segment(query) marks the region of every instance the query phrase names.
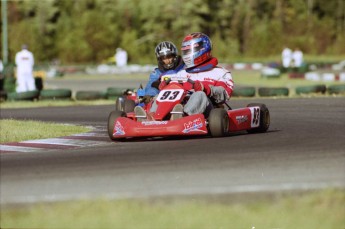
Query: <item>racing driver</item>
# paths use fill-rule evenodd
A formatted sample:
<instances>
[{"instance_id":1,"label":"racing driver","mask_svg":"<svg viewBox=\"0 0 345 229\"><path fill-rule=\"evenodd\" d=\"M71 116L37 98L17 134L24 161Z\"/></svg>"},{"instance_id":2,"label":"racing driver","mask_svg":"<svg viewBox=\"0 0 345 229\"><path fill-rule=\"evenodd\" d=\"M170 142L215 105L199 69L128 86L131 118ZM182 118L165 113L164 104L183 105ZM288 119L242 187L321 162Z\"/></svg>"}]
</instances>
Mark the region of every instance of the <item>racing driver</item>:
<instances>
[{"instance_id":1,"label":"racing driver","mask_svg":"<svg viewBox=\"0 0 345 229\"><path fill-rule=\"evenodd\" d=\"M182 58L187 68L177 73L177 78L187 78L188 82L183 85L186 90L194 90L195 92L191 96L183 108L181 104L177 104L174 108L175 116L180 115L179 117L175 117L174 119L180 118L185 114L190 115L203 113L207 119L211 109L215 106L221 107L226 101L230 99L234 85L231 74L229 71L221 67L217 66L218 62L217 58L213 57L211 53L212 49L212 44L210 38L206 35L200 32L196 32L188 35L183 39L181 48L182 54ZM162 88L169 82L162 81L159 87ZM184 112L178 113L179 110Z\"/></svg>"}]
</instances>

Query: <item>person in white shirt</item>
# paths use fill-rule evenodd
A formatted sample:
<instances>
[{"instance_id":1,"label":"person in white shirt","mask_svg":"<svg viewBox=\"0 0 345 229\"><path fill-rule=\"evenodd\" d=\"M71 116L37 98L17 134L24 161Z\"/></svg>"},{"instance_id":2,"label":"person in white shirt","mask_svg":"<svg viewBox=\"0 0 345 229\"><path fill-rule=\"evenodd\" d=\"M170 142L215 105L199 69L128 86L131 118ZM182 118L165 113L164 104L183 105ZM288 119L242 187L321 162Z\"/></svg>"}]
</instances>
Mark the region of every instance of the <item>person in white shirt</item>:
<instances>
[{"instance_id":1,"label":"person in white shirt","mask_svg":"<svg viewBox=\"0 0 345 229\"><path fill-rule=\"evenodd\" d=\"M296 68L298 68L302 66L303 62L303 55L302 51L298 48L296 48L293 53L292 56L295 69Z\"/></svg>"},{"instance_id":2,"label":"person in white shirt","mask_svg":"<svg viewBox=\"0 0 345 229\"><path fill-rule=\"evenodd\" d=\"M128 58L127 53L124 49L120 48L117 48L116 51L115 58L117 67L124 67L128 64L127 63Z\"/></svg>"},{"instance_id":3,"label":"person in white shirt","mask_svg":"<svg viewBox=\"0 0 345 229\"><path fill-rule=\"evenodd\" d=\"M16 56L15 57L15 61L17 68L17 86L16 91L18 92L22 92L31 91L36 89L35 85L35 81L33 76L34 58L33 54L29 51L27 45L23 45L21 51L17 52Z\"/></svg>"},{"instance_id":4,"label":"person in white shirt","mask_svg":"<svg viewBox=\"0 0 345 229\"><path fill-rule=\"evenodd\" d=\"M288 68L291 67L292 55L292 50L290 48L286 47L285 47L282 52L282 64L284 68Z\"/></svg>"}]
</instances>

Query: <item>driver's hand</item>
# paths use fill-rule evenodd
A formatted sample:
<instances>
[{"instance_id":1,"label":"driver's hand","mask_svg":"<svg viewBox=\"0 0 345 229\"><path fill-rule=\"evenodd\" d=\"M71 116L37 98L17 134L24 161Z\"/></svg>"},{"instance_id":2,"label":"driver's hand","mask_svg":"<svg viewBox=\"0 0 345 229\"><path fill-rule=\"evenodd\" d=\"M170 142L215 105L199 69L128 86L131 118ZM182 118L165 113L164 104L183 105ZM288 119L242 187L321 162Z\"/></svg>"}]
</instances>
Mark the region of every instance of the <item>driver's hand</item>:
<instances>
[{"instance_id":1,"label":"driver's hand","mask_svg":"<svg viewBox=\"0 0 345 229\"><path fill-rule=\"evenodd\" d=\"M195 81L193 85L194 92L195 91L203 91L204 89L204 85L199 81Z\"/></svg>"},{"instance_id":2,"label":"driver's hand","mask_svg":"<svg viewBox=\"0 0 345 229\"><path fill-rule=\"evenodd\" d=\"M170 83L170 79L166 80L164 80L160 83L159 88L159 90L161 90Z\"/></svg>"},{"instance_id":3,"label":"driver's hand","mask_svg":"<svg viewBox=\"0 0 345 229\"><path fill-rule=\"evenodd\" d=\"M206 95L210 95L211 91L210 87L207 83L203 83L203 82L196 80L198 81L194 81L190 80L185 83L186 85L183 87L187 90L195 89L193 90L196 91L202 91L206 93ZM188 86L190 87L192 88L188 88Z\"/></svg>"},{"instance_id":4,"label":"driver's hand","mask_svg":"<svg viewBox=\"0 0 345 229\"><path fill-rule=\"evenodd\" d=\"M146 104L150 103L152 101L153 97L149 95L147 95L143 96L143 98L141 99L141 103L142 102Z\"/></svg>"}]
</instances>

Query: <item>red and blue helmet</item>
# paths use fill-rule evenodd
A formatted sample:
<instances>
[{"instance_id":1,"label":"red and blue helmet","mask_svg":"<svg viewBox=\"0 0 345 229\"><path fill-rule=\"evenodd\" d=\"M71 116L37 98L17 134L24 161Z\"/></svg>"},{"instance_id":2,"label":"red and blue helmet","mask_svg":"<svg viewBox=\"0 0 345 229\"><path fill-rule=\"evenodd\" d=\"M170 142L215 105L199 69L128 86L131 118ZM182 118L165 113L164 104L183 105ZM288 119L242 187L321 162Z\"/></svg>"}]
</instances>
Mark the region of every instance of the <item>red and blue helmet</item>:
<instances>
[{"instance_id":1,"label":"red and blue helmet","mask_svg":"<svg viewBox=\"0 0 345 229\"><path fill-rule=\"evenodd\" d=\"M210 38L206 35L200 32L195 32L197 33L192 33L188 35L183 39L181 48L183 61L186 65L187 68L191 68L199 65L210 59L212 57L211 52L212 48L212 44Z\"/></svg>"}]
</instances>

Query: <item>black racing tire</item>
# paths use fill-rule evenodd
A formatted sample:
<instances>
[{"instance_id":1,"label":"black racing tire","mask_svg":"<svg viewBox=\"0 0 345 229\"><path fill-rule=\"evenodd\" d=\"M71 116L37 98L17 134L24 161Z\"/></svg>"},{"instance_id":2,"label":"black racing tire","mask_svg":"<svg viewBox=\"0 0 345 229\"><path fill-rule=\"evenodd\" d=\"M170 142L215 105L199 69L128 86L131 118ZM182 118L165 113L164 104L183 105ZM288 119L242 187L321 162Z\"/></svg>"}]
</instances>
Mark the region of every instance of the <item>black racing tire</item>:
<instances>
[{"instance_id":1,"label":"black racing tire","mask_svg":"<svg viewBox=\"0 0 345 229\"><path fill-rule=\"evenodd\" d=\"M120 96L123 96L125 91L128 89L124 88L120 88L112 87L108 87L106 93L107 93L107 97L110 99L114 99Z\"/></svg>"},{"instance_id":2,"label":"black racing tire","mask_svg":"<svg viewBox=\"0 0 345 229\"><path fill-rule=\"evenodd\" d=\"M235 88L232 94L232 96L237 97L254 97L256 92L256 88L254 87L238 87L240 88Z\"/></svg>"},{"instance_id":3,"label":"black racing tire","mask_svg":"<svg viewBox=\"0 0 345 229\"><path fill-rule=\"evenodd\" d=\"M120 96L116 98L115 103L115 110L122 111L124 111L124 101L126 98L124 96Z\"/></svg>"},{"instance_id":4,"label":"black racing tire","mask_svg":"<svg viewBox=\"0 0 345 229\"><path fill-rule=\"evenodd\" d=\"M125 113L134 112L134 109L136 105L134 100L126 99L124 101L124 111Z\"/></svg>"},{"instance_id":5,"label":"black racing tire","mask_svg":"<svg viewBox=\"0 0 345 229\"><path fill-rule=\"evenodd\" d=\"M133 112L136 105L134 100L128 99L124 96L121 96L117 98L115 102L115 110L124 111L126 113Z\"/></svg>"},{"instance_id":6,"label":"black racing tire","mask_svg":"<svg viewBox=\"0 0 345 229\"><path fill-rule=\"evenodd\" d=\"M263 97L268 96L288 96L289 94L289 89L285 87L260 87L258 90L258 94Z\"/></svg>"},{"instance_id":7,"label":"black racing tire","mask_svg":"<svg viewBox=\"0 0 345 229\"><path fill-rule=\"evenodd\" d=\"M227 111L222 108L214 108L216 109L212 109L209 115L208 120L208 125L209 131L212 137L222 137L227 135L229 131L229 117Z\"/></svg>"},{"instance_id":8,"label":"black racing tire","mask_svg":"<svg viewBox=\"0 0 345 229\"><path fill-rule=\"evenodd\" d=\"M40 93L40 99L43 100L64 100L71 99L72 93L73 92L69 89L42 89Z\"/></svg>"},{"instance_id":9,"label":"black racing tire","mask_svg":"<svg viewBox=\"0 0 345 229\"><path fill-rule=\"evenodd\" d=\"M326 86L321 84L321 85L308 86L304 86L296 87L296 94L298 95L305 94L316 93L320 93L324 94L326 91Z\"/></svg>"},{"instance_id":10,"label":"black racing tire","mask_svg":"<svg viewBox=\"0 0 345 229\"><path fill-rule=\"evenodd\" d=\"M111 140L115 140L114 136L113 138L113 133L115 122L116 119L120 117L126 117L126 114L122 111L113 111L109 114L108 119L108 127L107 125L108 130L108 134Z\"/></svg>"},{"instance_id":11,"label":"black racing tire","mask_svg":"<svg viewBox=\"0 0 345 229\"><path fill-rule=\"evenodd\" d=\"M31 90L33 91L21 92L13 92L8 94L8 100L13 101L33 101L38 99L39 97L40 92L37 90Z\"/></svg>"},{"instance_id":12,"label":"black racing tire","mask_svg":"<svg viewBox=\"0 0 345 229\"><path fill-rule=\"evenodd\" d=\"M98 91L77 91L75 96L76 100L93 100L104 99L105 97L105 96L102 92Z\"/></svg>"},{"instance_id":13,"label":"black racing tire","mask_svg":"<svg viewBox=\"0 0 345 229\"><path fill-rule=\"evenodd\" d=\"M340 84L342 85L330 85L327 89L328 93L331 94L345 94L345 84Z\"/></svg>"},{"instance_id":14,"label":"black racing tire","mask_svg":"<svg viewBox=\"0 0 345 229\"><path fill-rule=\"evenodd\" d=\"M246 131L249 133L263 133L268 131L270 124L270 114L268 109L265 104L257 103L251 103L246 106L248 107L254 107L259 106L260 108L260 112L259 127L248 130Z\"/></svg>"}]
</instances>

